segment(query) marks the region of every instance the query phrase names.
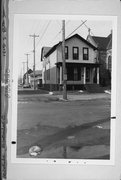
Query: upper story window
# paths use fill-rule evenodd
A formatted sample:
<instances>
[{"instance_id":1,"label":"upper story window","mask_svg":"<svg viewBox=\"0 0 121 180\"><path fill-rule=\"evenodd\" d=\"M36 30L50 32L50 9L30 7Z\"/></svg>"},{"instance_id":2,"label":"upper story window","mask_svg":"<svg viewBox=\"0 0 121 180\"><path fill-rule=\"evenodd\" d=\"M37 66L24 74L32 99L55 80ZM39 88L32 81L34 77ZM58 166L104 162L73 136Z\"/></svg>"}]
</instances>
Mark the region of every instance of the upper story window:
<instances>
[{"instance_id":1,"label":"upper story window","mask_svg":"<svg viewBox=\"0 0 121 180\"><path fill-rule=\"evenodd\" d=\"M73 58L74 60L78 60L79 58L79 48L77 47L73 47Z\"/></svg>"},{"instance_id":2,"label":"upper story window","mask_svg":"<svg viewBox=\"0 0 121 180\"><path fill-rule=\"evenodd\" d=\"M83 60L89 60L89 49L87 48L83 48Z\"/></svg>"},{"instance_id":3,"label":"upper story window","mask_svg":"<svg viewBox=\"0 0 121 180\"><path fill-rule=\"evenodd\" d=\"M68 46L65 46L65 59L68 59Z\"/></svg>"}]
</instances>

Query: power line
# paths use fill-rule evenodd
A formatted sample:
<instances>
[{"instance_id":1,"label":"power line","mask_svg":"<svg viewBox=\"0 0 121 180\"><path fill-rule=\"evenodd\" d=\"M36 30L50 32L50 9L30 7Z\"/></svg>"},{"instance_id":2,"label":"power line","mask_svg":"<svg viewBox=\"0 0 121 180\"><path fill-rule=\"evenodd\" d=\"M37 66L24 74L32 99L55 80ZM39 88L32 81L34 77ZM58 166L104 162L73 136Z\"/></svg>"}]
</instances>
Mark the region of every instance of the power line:
<instances>
[{"instance_id":1,"label":"power line","mask_svg":"<svg viewBox=\"0 0 121 180\"><path fill-rule=\"evenodd\" d=\"M81 20L84 24L84 25L88 30L89 31L90 29L90 33L94 36L94 35L91 30L85 23L85 22Z\"/></svg>"},{"instance_id":2,"label":"power line","mask_svg":"<svg viewBox=\"0 0 121 180\"><path fill-rule=\"evenodd\" d=\"M62 27L61 30L56 34L52 40L53 41L62 31ZM70 21L70 20L66 22L65 25L66 27L67 25Z\"/></svg>"},{"instance_id":3,"label":"power line","mask_svg":"<svg viewBox=\"0 0 121 180\"><path fill-rule=\"evenodd\" d=\"M49 21L46 27L45 28L45 29L40 38L36 46L36 48L43 37L47 30L51 22L52 21Z\"/></svg>"},{"instance_id":4,"label":"power line","mask_svg":"<svg viewBox=\"0 0 121 180\"><path fill-rule=\"evenodd\" d=\"M75 31L81 27L87 20L86 20L83 22L73 31L65 38L67 38L72 35Z\"/></svg>"}]
</instances>

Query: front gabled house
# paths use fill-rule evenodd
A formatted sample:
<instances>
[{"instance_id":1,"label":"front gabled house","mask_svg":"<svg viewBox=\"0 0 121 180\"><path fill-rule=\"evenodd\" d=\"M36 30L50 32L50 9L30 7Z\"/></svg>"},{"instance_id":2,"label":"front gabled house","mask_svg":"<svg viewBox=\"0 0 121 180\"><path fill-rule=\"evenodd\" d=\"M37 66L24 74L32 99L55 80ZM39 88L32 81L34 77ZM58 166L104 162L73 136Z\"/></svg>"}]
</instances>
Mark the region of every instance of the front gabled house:
<instances>
[{"instance_id":1,"label":"front gabled house","mask_svg":"<svg viewBox=\"0 0 121 180\"><path fill-rule=\"evenodd\" d=\"M97 48L89 42L77 34L74 35L65 40L65 56L66 62L67 82L67 89L69 90L73 89L75 90L79 90L84 89L85 84L95 84L93 83L99 84L99 65L97 57ZM55 45L51 48L48 51L44 56L42 60L43 62L43 83L44 81L43 86L47 89L51 88L51 90L59 90L59 87L62 86L63 82L62 63L62 42L59 42L59 43Z\"/></svg>"}]
</instances>

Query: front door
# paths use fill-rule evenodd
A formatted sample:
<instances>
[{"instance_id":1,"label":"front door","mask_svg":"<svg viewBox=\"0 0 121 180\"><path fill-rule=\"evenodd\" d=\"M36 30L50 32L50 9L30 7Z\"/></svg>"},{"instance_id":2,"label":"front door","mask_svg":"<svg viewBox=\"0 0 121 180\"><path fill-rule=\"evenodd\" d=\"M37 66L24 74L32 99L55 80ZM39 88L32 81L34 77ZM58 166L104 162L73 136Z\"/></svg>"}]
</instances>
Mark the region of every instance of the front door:
<instances>
[{"instance_id":1,"label":"front door","mask_svg":"<svg viewBox=\"0 0 121 180\"><path fill-rule=\"evenodd\" d=\"M87 67L86 70L86 83L90 83L90 68Z\"/></svg>"}]
</instances>

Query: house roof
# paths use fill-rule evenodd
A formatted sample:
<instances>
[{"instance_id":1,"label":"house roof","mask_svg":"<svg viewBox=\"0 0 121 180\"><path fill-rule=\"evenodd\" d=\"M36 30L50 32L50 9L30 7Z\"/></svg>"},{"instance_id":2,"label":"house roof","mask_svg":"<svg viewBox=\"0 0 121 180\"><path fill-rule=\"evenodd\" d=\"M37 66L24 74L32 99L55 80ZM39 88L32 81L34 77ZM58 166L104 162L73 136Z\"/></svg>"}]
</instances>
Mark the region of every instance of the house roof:
<instances>
[{"instance_id":1,"label":"house roof","mask_svg":"<svg viewBox=\"0 0 121 180\"><path fill-rule=\"evenodd\" d=\"M77 38L82 41L95 50L98 49L96 47L82 37L80 35L76 34L72 36L66 39L65 38L65 42L66 42L71 39L76 37ZM54 45L45 55L45 57L47 57L56 50L57 47L62 44L62 41L60 41L60 42Z\"/></svg>"},{"instance_id":2,"label":"house roof","mask_svg":"<svg viewBox=\"0 0 121 180\"><path fill-rule=\"evenodd\" d=\"M31 74L33 72L30 68L28 71L28 75L29 74ZM25 76L27 73L27 72L24 74Z\"/></svg>"},{"instance_id":3,"label":"house roof","mask_svg":"<svg viewBox=\"0 0 121 180\"><path fill-rule=\"evenodd\" d=\"M112 49L112 40L110 40L108 45L107 46L107 50Z\"/></svg>"},{"instance_id":4,"label":"house roof","mask_svg":"<svg viewBox=\"0 0 121 180\"><path fill-rule=\"evenodd\" d=\"M42 71L40 70L36 70L35 73L35 77L36 76L42 75ZM31 76L33 76L34 75L33 71L30 75Z\"/></svg>"},{"instance_id":5,"label":"house roof","mask_svg":"<svg viewBox=\"0 0 121 180\"><path fill-rule=\"evenodd\" d=\"M47 52L52 48L50 47L45 47L47 46L43 47L42 46L41 53L41 61L43 61L43 58Z\"/></svg>"},{"instance_id":6,"label":"house roof","mask_svg":"<svg viewBox=\"0 0 121 180\"><path fill-rule=\"evenodd\" d=\"M92 36L92 37L96 43L98 47L99 50L107 50L108 45L109 47L109 42L111 47L112 45L112 34L111 34L107 37L106 37Z\"/></svg>"},{"instance_id":7,"label":"house roof","mask_svg":"<svg viewBox=\"0 0 121 180\"><path fill-rule=\"evenodd\" d=\"M107 37L109 38L109 42L107 46L107 49L112 49L112 34L111 34Z\"/></svg>"}]
</instances>

